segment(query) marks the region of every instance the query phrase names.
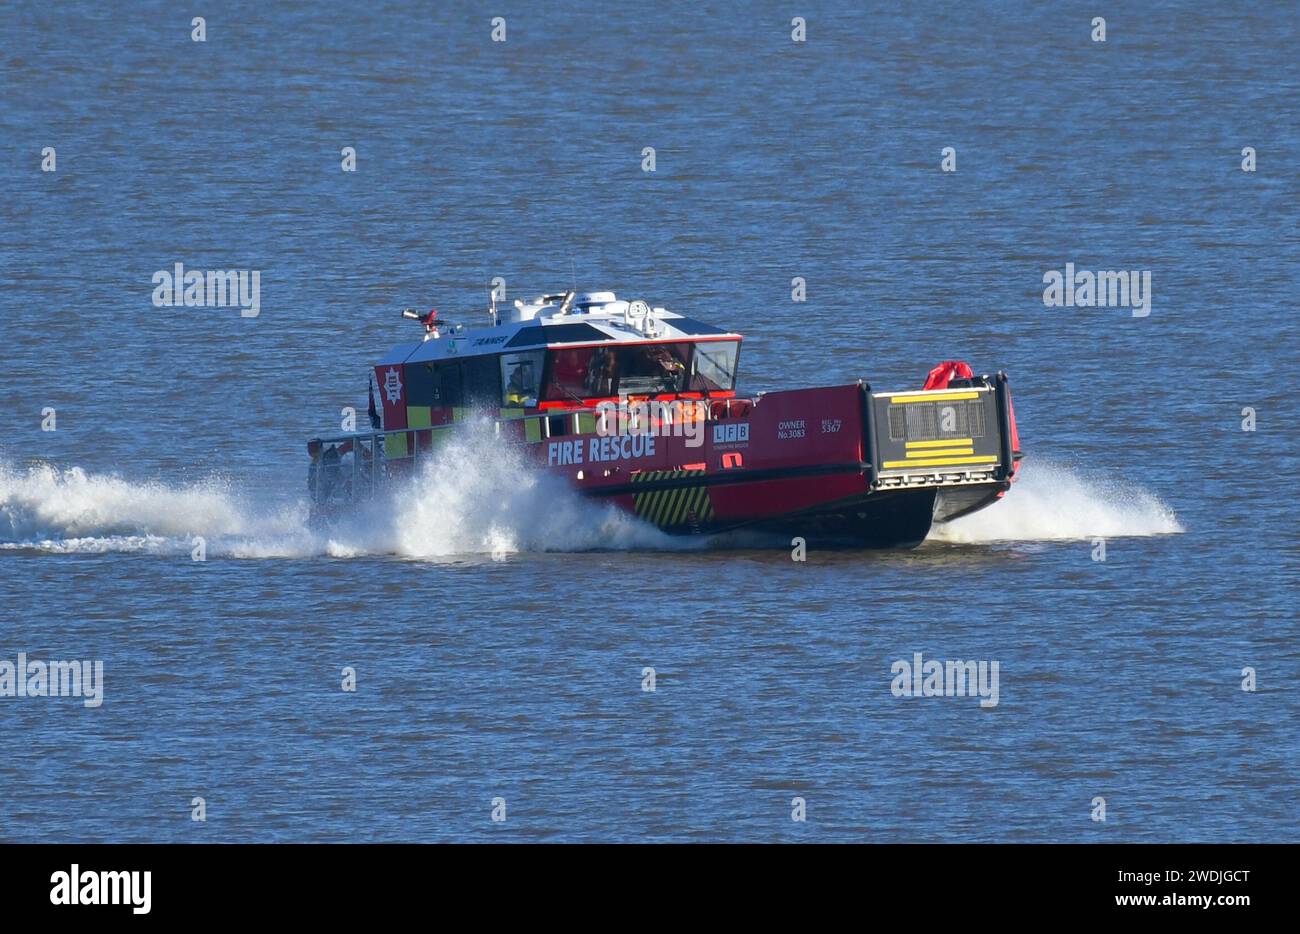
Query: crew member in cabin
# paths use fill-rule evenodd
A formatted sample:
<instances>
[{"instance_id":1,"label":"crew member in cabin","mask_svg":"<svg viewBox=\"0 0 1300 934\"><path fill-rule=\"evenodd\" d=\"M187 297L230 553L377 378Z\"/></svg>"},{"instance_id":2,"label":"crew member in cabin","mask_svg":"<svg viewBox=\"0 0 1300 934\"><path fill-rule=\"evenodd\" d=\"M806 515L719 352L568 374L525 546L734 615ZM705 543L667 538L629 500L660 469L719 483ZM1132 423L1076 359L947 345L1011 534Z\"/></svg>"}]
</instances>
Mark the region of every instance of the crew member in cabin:
<instances>
[{"instance_id":1,"label":"crew member in cabin","mask_svg":"<svg viewBox=\"0 0 1300 934\"><path fill-rule=\"evenodd\" d=\"M317 503L327 502L339 480L341 463L341 457L353 448L350 440L341 445L324 445L320 439L312 439L307 445L311 461L308 472L308 485L310 497Z\"/></svg>"},{"instance_id":2,"label":"crew member in cabin","mask_svg":"<svg viewBox=\"0 0 1300 934\"><path fill-rule=\"evenodd\" d=\"M356 449L356 454L361 456L360 477L364 489L369 489L373 484L375 477L375 452L372 447L362 443Z\"/></svg>"},{"instance_id":3,"label":"crew member in cabin","mask_svg":"<svg viewBox=\"0 0 1300 934\"><path fill-rule=\"evenodd\" d=\"M657 367L660 373L659 377L662 391L667 392L675 392L681 389L681 376L686 370L685 363L674 356L668 348L663 346L652 346L647 349L647 354Z\"/></svg>"},{"instance_id":4,"label":"crew member in cabin","mask_svg":"<svg viewBox=\"0 0 1300 934\"><path fill-rule=\"evenodd\" d=\"M616 363L614 353L611 348L599 348L592 356L588 366L587 377L585 383L587 390L594 396L613 396L616 379Z\"/></svg>"},{"instance_id":5,"label":"crew member in cabin","mask_svg":"<svg viewBox=\"0 0 1300 934\"><path fill-rule=\"evenodd\" d=\"M533 398L533 381L531 377L532 362L527 361L516 362L512 368L506 389L506 400L508 404L523 405Z\"/></svg>"},{"instance_id":6,"label":"crew member in cabin","mask_svg":"<svg viewBox=\"0 0 1300 934\"><path fill-rule=\"evenodd\" d=\"M368 417L372 430L377 431L381 430L382 426L382 418L377 408L374 395L374 379L372 373L368 379Z\"/></svg>"},{"instance_id":7,"label":"crew member in cabin","mask_svg":"<svg viewBox=\"0 0 1300 934\"><path fill-rule=\"evenodd\" d=\"M318 502L317 491L322 453L322 442L318 439L312 439L306 444L311 459L308 471L308 483L309 495L312 500Z\"/></svg>"}]
</instances>

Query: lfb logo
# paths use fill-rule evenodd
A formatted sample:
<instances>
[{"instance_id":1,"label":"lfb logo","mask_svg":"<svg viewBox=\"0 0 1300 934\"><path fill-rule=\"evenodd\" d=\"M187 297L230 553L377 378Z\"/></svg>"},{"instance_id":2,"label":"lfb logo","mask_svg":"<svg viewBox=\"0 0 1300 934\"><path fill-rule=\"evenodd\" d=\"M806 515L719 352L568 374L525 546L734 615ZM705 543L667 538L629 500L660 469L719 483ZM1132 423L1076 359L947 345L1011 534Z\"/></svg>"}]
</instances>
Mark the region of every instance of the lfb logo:
<instances>
[{"instance_id":1,"label":"lfb logo","mask_svg":"<svg viewBox=\"0 0 1300 934\"><path fill-rule=\"evenodd\" d=\"M716 444L742 442L749 442L749 422L740 422L738 423L716 424L713 429L713 442Z\"/></svg>"},{"instance_id":2,"label":"lfb logo","mask_svg":"<svg viewBox=\"0 0 1300 934\"><path fill-rule=\"evenodd\" d=\"M394 368L389 368L386 373L383 386L386 397L389 403L396 404L401 401L402 393L402 385L398 371Z\"/></svg>"}]
</instances>

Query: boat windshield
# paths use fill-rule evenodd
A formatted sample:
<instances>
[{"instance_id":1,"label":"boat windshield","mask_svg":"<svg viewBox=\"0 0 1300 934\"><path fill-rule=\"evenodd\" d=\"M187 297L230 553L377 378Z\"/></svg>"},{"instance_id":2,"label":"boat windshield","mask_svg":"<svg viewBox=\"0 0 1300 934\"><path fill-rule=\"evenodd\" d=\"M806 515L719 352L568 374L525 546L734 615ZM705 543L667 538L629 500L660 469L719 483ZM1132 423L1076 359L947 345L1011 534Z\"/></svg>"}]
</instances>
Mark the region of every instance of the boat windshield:
<instances>
[{"instance_id":1,"label":"boat windshield","mask_svg":"<svg viewBox=\"0 0 1300 934\"><path fill-rule=\"evenodd\" d=\"M734 388L739 341L724 341L702 342L695 345L690 384L690 391L726 391Z\"/></svg>"},{"instance_id":2,"label":"boat windshield","mask_svg":"<svg viewBox=\"0 0 1300 934\"><path fill-rule=\"evenodd\" d=\"M694 343L690 342L637 344L622 346L586 347L550 351L543 399L553 401L612 397L619 395L652 395L694 391L730 390L734 384L737 341Z\"/></svg>"}]
</instances>

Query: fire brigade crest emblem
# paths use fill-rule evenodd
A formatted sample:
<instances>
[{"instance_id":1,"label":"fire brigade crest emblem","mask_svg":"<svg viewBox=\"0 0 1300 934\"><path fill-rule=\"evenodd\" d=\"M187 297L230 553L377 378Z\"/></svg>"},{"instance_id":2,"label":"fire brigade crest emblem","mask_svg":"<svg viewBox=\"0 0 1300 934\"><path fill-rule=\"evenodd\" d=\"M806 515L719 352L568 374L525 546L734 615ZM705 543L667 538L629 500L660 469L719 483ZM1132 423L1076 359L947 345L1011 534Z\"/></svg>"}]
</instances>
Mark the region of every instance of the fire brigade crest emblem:
<instances>
[{"instance_id":1,"label":"fire brigade crest emblem","mask_svg":"<svg viewBox=\"0 0 1300 934\"><path fill-rule=\"evenodd\" d=\"M402 394L402 385L398 371L394 368L390 368L386 373L383 387L388 402L392 404L396 404L401 400Z\"/></svg>"}]
</instances>

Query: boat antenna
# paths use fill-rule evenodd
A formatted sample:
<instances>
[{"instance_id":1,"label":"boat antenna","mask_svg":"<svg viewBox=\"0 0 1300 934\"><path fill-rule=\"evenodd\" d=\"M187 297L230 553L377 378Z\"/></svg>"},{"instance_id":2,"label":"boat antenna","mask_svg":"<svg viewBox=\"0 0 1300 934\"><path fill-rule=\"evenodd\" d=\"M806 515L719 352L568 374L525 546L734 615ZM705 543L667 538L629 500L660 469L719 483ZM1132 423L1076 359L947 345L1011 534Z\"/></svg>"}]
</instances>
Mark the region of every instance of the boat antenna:
<instances>
[{"instance_id":1,"label":"boat antenna","mask_svg":"<svg viewBox=\"0 0 1300 934\"><path fill-rule=\"evenodd\" d=\"M492 326L495 327L498 325L498 316L495 293L495 290L490 279L488 279L489 297L489 310Z\"/></svg>"}]
</instances>

